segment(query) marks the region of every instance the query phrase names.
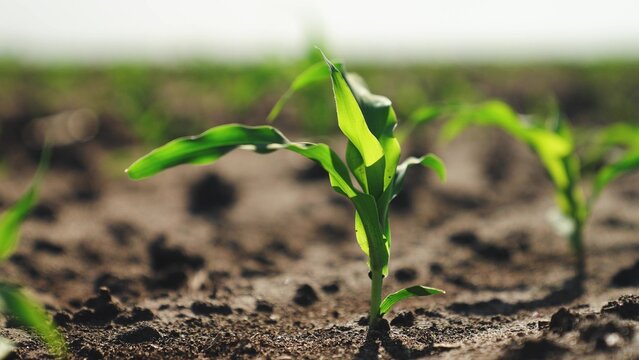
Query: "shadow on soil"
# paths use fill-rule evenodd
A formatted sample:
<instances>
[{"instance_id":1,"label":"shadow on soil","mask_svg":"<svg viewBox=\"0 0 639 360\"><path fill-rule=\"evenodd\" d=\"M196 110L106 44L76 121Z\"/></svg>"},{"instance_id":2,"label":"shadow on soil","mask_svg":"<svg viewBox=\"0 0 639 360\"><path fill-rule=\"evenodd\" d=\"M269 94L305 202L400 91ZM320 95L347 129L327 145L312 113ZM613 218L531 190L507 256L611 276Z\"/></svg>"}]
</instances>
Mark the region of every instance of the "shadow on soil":
<instances>
[{"instance_id":1,"label":"shadow on soil","mask_svg":"<svg viewBox=\"0 0 639 360\"><path fill-rule=\"evenodd\" d=\"M479 315L511 315L523 310L533 310L541 308L558 306L568 304L584 295L584 281L586 277L584 264L577 264L574 275L567 279L557 288L541 298L511 303L505 302L499 299L494 299L473 303L454 303L446 309L456 313Z\"/></svg>"},{"instance_id":2,"label":"shadow on soil","mask_svg":"<svg viewBox=\"0 0 639 360\"><path fill-rule=\"evenodd\" d=\"M431 354L432 354L434 349L432 347L428 347L421 349L411 349L404 345L401 340L391 338L388 332L379 332L376 331L368 333L365 341L359 349L358 353L356 354L355 359L363 360L368 359L377 359L379 356L380 346L386 351L391 358L396 359L411 359L422 358Z\"/></svg>"}]
</instances>

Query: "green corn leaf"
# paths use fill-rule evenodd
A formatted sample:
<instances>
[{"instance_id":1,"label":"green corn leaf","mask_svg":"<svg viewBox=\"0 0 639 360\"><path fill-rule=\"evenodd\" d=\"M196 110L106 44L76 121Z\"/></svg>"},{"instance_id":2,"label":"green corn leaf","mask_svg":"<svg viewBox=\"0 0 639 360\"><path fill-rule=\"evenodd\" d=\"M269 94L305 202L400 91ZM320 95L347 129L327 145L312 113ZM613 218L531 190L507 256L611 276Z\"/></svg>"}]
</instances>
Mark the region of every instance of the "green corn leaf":
<instances>
[{"instance_id":1,"label":"green corn leaf","mask_svg":"<svg viewBox=\"0 0 639 360\"><path fill-rule=\"evenodd\" d=\"M327 171L333 187L336 191L350 198L363 222L361 232L366 238L366 253L370 248L370 262L371 268L387 271L388 255L384 245L384 237L379 222L375 200L372 196L358 192L352 185L346 166L332 150L326 144L293 143L288 140L277 130L269 126L252 127L234 124L220 126L210 129L198 136L180 138L172 141L152 151L135 162L127 169L127 173L131 179L142 179L156 174L166 169L183 164L210 164L234 149L240 149L256 151L260 153L266 153L281 149L289 150L316 161Z\"/></svg>"},{"instance_id":2,"label":"green corn leaf","mask_svg":"<svg viewBox=\"0 0 639 360\"><path fill-rule=\"evenodd\" d=\"M367 125L366 121L357 101L355 98L341 72L325 57L326 63L329 67L337 111L338 123L341 130L358 151L361 155L366 167L371 167L383 158L384 155L383 150L378 140L371 132Z\"/></svg>"},{"instance_id":3,"label":"green corn leaf","mask_svg":"<svg viewBox=\"0 0 639 360\"><path fill-rule=\"evenodd\" d=\"M518 116L508 105L500 101L489 101L477 106L467 106L459 108L456 114L446 122L441 131L442 136L446 140L450 140L459 135L467 127L471 125L492 126L497 126L513 136L522 140L525 138L525 129Z\"/></svg>"},{"instance_id":4,"label":"green corn leaf","mask_svg":"<svg viewBox=\"0 0 639 360\"><path fill-rule=\"evenodd\" d=\"M388 125L390 111L392 103L388 98L380 95L372 94L364 80L358 74L352 73L347 73L345 77L347 83L361 110L368 128L375 137L379 138L386 129Z\"/></svg>"},{"instance_id":5,"label":"green corn leaf","mask_svg":"<svg viewBox=\"0 0 639 360\"><path fill-rule=\"evenodd\" d=\"M631 150L639 150L639 128L633 125L625 123L616 123L604 128L599 135L599 140L603 145L610 146L623 146Z\"/></svg>"},{"instance_id":6,"label":"green corn leaf","mask_svg":"<svg viewBox=\"0 0 639 360\"><path fill-rule=\"evenodd\" d=\"M567 171L571 171L564 165L564 159L571 156L573 147L572 143L554 133L541 129L530 129L524 137L524 141L529 144L532 149L536 152L556 187L561 189L565 189L569 186L570 178L577 174L571 174Z\"/></svg>"},{"instance_id":7,"label":"green corn leaf","mask_svg":"<svg viewBox=\"0 0 639 360\"><path fill-rule=\"evenodd\" d=\"M338 192L350 198L356 196L356 192L352 185L346 166L336 154L325 144L299 143L291 142L276 129L270 126L258 126L254 127L235 124L228 124L212 128L197 136L178 138L152 151L132 164L126 171L130 178L137 180L152 176L166 169L183 164L193 164L200 165L213 163L226 154L235 149L251 150L260 153L269 153L281 149L290 150L317 162L328 172L332 187Z\"/></svg>"},{"instance_id":8,"label":"green corn leaf","mask_svg":"<svg viewBox=\"0 0 639 360\"><path fill-rule=\"evenodd\" d=\"M380 135L379 140L384 150L385 157L384 180L384 190L389 189L391 184L393 183L394 177L401 153L400 143L393 133L397 124L397 120L396 115L392 107L389 110L385 131Z\"/></svg>"},{"instance_id":9,"label":"green corn leaf","mask_svg":"<svg viewBox=\"0 0 639 360\"><path fill-rule=\"evenodd\" d=\"M326 65L323 61L314 64L307 69L294 80L289 88L281 98L277 102L270 112L266 121L273 122L281 111L285 104L294 93L304 88L329 79L331 73L326 69Z\"/></svg>"},{"instance_id":10,"label":"green corn leaf","mask_svg":"<svg viewBox=\"0 0 639 360\"><path fill-rule=\"evenodd\" d=\"M445 124L442 130L442 135L446 140L450 140L458 135L467 127L471 125L490 126L495 126L530 146L537 154L556 186L562 189L568 187L569 176L564 168L562 159L572 153L573 145L569 137L570 133L565 124L559 133L543 128L530 126L522 121L516 112L506 104L500 101L489 101L478 106L472 106L461 108L455 116Z\"/></svg>"},{"instance_id":11,"label":"green corn leaf","mask_svg":"<svg viewBox=\"0 0 639 360\"><path fill-rule=\"evenodd\" d=\"M368 127L373 135L377 138L383 150L385 160L384 165L383 184L378 179L374 186L369 187L377 191L370 191L378 197L381 189L386 190L391 183L399 160L401 150L399 142L396 138L394 133L397 123L397 118L392 106L391 101L385 97L371 93L363 79L358 74L348 73L346 77L347 82L361 109ZM363 187L370 188L363 184L360 178L357 174L361 174L363 165L362 160L352 148L347 148L347 162L349 167ZM366 170L366 178L363 182L370 182L372 178L376 178L380 176L379 171L382 169Z\"/></svg>"},{"instance_id":12,"label":"green corn leaf","mask_svg":"<svg viewBox=\"0 0 639 360\"><path fill-rule=\"evenodd\" d=\"M631 171L639 169L639 151L637 152L629 153L616 162L606 166L601 169L596 176L590 201L591 203L599 195L606 185L620 176Z\"/></svg>"},{"instance_id":13,"label":"green corn leaf","mask_svg":"<svg viewBox=\"0 0 639 360\"><path fill-rule=\"evenodd\" d=\"M9 340L5 338L0 337L0 359L4 359L15 349L15 345Z\"/></svg>"},{"instance_id":14,"label":"green corn leaf","mask_svg":"<svg viewBox=\"0 0 639 360\"><path fill-rule=\"evenodd\" d=\"M8 258L15 250L19 241L20 227L28 215L31 210L37 203L40 185L45 172L48 165L50 153L49 148L44 149L37 172L31 185L18 201L3 213L0 216L0 261Z\"/></svg>"},{"instance_id":15,"label":"green corn leaf","mask_svg":"<svg viewBox=\"0 0 639 360\"><path fill-rule=\"evenodd\" d=\"M358 242L363 251L369 256L369 265L372 271L381 271L384 276L388 275L388 269L389 253L386 240L383 234L378 215L377 205L374 198L371 195L360 193L350 199L356 210L356 234Z\"/></svg>"},{"instance_id":16,"label":"green corn leaf","mask_svg":"<svg viewBox=\"0 0 639 360\"><path fill-rule=\"evenodd\" d=\"M0 284L0 308L4 312L14 317L23 325L33 330L36 334L42 338L49 348L50 352L57 356L64 356L66 349L64 339L57 330L42 306L28 296L19 288L15 286L7 284Z\"/></svg>"},{"instance_id":17,"label":"green corn leaf","mask_svg":"<svg viewBox=\"0 0 639 360\"><path fill-rule=\"evenodd\" d=\"M371 235L367 234L367 229L366 229L358 212L356 210L355 215L355 229L356 239L362 251L368 256L370 256L369 247L369 238L371 238ZM386 253L385 258L386 265L390 258L391 236L390 231L390 227L386 215L383 215L386 221L383 227L383 234L382 236L384 248L379 244L379 248L384 250ZM382 268L384 276L388 275L388 271L387 266ZM376 229L375 229L373 234L374 238L380 238ZM377 205L378 209L381 206Z\"/></svg>"},{"instance_id":18,"label":"green corn leaf","mask_svg":"<svg viewBox=\"0 0 639 360\"><path fill-rule=\"evenodd\" d=\"M383 315L389 312L395 304L400 301L407 298L414 297L420 297L440 294L444 294L446 292L439 289L422 286L418 285L402 289L394 293L388 295L382 302L380 306L380 314Z\"/></svg>"},{"instance_id":19,"label":"green corn leaf","mask_svg":"<svg viewBox=\"0 0 639 360\"><path fill-rule=\"evenodd\" d=\"M408 120L411 123L418 125L423 125L432 122L445 113L444 108L439 106L422 106L410 114Z\"/></svg>"},{"instance_id":20,"label":"green corn leaf","mask_svg":"<svg viewBox=\"0 0 639 360\"><path fill-rule=\"evenodd\" d=\"M363 252L369 257L369 251L368 238L366 234L366 231L363 224L358 212L356 210L355 215L355 233L358 244Z\"/></svg>"},{"instance_id":21,"label":"green corn leaf","mask_svg":"<svg viewBox=\"0 0 639 360\"><path fill-rule=\"evenodd\" d=\"M383 96L371 93L363 79L358 74L348 73L346 79L361 109L367 125L371 132L378 140L384 152L385 163L384 166L384 181L383 188L386 190L392 181L399 158L401 149L398 141L395 137L394 131L397 124L397 119L390 100Z\"/></svg>"},{"instance_id":22,"label":"green corn leaf","mask_svg":"<svg viewBox=\"0 0 639 360\"><path fill-rule=\"evenodd\" d=\"M446 179L446 169L443 160L436 155L432 154L428 154L419 158L415 157L410 157L403 161L397 168L397 172L395 178L395 183L393 191L393 199L401 191L408 168L416 165L420 165L432 169L438 176L443 183Z\"/></svg>"},{"instance_id":23,"label":"green corn leaf","mask_svg":"<svg viewBox=\"0 0 639 360\"><path fill-rule=\"evenodd\" d=\"M600 129L596 129L596 134L595 141L589 144L586 150L585 159L586 167L595 169L600 161L606 159L611 155L610 151L617 148L630 152L639 151L639 127L626 123L615 123ZM587 135L591 137L592 129L582 130Z\"/></svg>"}]
</instances>

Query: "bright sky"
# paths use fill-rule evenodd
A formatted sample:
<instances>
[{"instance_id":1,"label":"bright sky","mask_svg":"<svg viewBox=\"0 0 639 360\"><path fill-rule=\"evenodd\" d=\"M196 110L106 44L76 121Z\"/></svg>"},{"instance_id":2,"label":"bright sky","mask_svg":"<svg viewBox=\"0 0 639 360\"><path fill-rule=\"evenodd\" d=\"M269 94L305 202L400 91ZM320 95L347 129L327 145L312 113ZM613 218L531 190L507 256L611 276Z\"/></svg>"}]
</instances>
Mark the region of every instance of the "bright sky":
<instances>
[{"instance_id":1,"label":"bright sky","mask_svg":"<svg viewBox=\"0 0 639 360\"><path fill-rule=\"evenodd\" d=\"M117 59L176 60L195 57L209 57L232 61L240 59L254 61L267 57L289 57L302 55L310 42L319 40L333 55L350 60L401 61L435 60L450 61L505 59L573 59L628 56L639 57L639 0L576 1L558 0L517 1L513 0L386 0L237 0L215 1L173 0L0 0L0 54L47 60L107 61Z\"/></svg>"}]
</instances>

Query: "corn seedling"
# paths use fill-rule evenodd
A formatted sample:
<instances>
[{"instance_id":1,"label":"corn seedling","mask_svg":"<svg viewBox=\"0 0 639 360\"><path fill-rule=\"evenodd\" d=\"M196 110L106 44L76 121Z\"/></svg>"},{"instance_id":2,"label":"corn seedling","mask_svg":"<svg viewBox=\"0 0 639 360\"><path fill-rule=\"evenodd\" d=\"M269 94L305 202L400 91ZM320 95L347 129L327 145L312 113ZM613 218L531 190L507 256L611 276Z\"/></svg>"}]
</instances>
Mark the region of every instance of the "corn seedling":
<instances>
[{"instance_id":1,"label":"corn seedling","mask_svg":"<svg viewBox=\"0 0 639 360\"><path fill-rule=\"evenodd\" d=\"M400 145L394 135L397 120L390 101L384 97L371 94L360 80L349 75L325 58L325 64L313 68L303 76L304 80L297 79L293 84L294 89L299 87L301 82L322 78L331 79L337 112L338 126L347 139L346 164L327 144L289 141L279 130L270 126L247 126L231 124L214 127L197 136L176 139L154 150L135 162L126 171L131 179L141 179L154 175L168 168L183 164L210 164L235 149L249 150L262 154L284 149L294 152L316 162L327 172L332 188L338 193L348 198L355 208L355 229L357 242L368 258L369 274L371 282L369 329L374 328L380 319L400 300L415 296L427 296L444 292L438 289L422 286L412 286L393 293L382 299L382 282L388 271L391 242L389 215L389 204L400 191L407 171L411 166L420 165L430 168L443 180L445 176L444 164L437 156L430 154L418 158L411 157L400 163ZM359 187L352 182L351 175L355 178Z\"/></svg>"},{"instance_id":2,"label":"corn seedling","mask_svg":"<svg viewBox=\"0 0 639 360\"><path fill-rule=\"evenodd\" d=\"M463 106L452 112L451 118L447 121L442 129L443 139L450 140L459 134L470 125L492 126L497 127L526 144L535 152L546 170L554 186L556 203L559 211L549 219L559 234L568 237L572 251L578 257L579 267L583 266L584 256L583 229L586 222L591 213L593 204L605 186L618 177L639 167L639 129L626 124L617 124L601 131L600 148L605 149L620 146L625 148L623 155L603 167L596 173L590 193L586 196L581 187L582 172L579 158L575 150L573 134L567 121L556 110L545 120L520 116L505 103L497 101L492 101L476 106Z\"/></svg>"},{"instance_id":3,"label":"corn seedling","mask_svg":"<svg viewBox=\"0 0 639 360\"><path fill-rule=\"evenodd\" d=\"M22 325L34 331L47 345L51 353L63 357L65 353L65 346L64 339L55 327L42 306L30 296L20 287L16 285L0 281L0 312L5 314L15 319ZM12 255L18 245L20 234L20 228L30 211L37 202L40 184L48 162L49 151L45 150L36 175L31 185L17 202L0 215L0 261L5 260ZM0 337L0 359L4 358L13 350L14 346L9 340Z\"/></svg>"}]
</instances>

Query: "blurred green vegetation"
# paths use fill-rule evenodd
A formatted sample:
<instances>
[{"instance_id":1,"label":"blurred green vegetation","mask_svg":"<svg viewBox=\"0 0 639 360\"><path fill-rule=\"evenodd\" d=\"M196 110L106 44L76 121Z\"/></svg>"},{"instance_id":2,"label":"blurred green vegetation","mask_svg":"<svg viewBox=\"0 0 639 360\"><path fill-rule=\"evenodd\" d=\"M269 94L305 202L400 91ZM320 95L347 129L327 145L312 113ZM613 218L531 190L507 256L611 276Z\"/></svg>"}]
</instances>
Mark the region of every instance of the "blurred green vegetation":
<instances>
[{"instance_id":1,"label":"blurred green vegetation","mask_svg":"<svg viewBox=\"0 0 639 360\"><path fill-rule=\"evenodd\" d=\"M11 60L0 60L0 127L6 122L19 122L80 108L91 108L103 122L120 124L133 138L155 145L174 137L197 132L204 127L231 122L250 124L263 124L270 109L297 75L316 60L312 54L307 59L291 64L272 62L249 66L222 65L196 61L169 66L141 64L120 64L99 66L57 65L27 65ZM639 117L639 62L620 62L592 64L448 65L379 66L347 64L349 71L360 73L365 78L373 92L383 94L393 100L400 120L422 105L476 102L491 98L501 98L520 112L543 112L550 98L556 98L563 113L574 123L600 125L615 122L636 122ZM329 134L337 128L329 82L294 94L277 121L278 126L313 135Z\"/></svg>"}]
</instances>

